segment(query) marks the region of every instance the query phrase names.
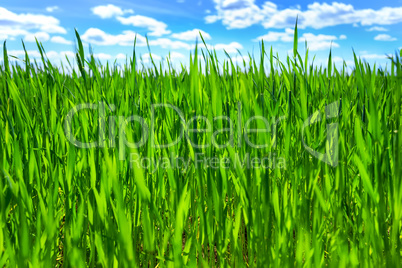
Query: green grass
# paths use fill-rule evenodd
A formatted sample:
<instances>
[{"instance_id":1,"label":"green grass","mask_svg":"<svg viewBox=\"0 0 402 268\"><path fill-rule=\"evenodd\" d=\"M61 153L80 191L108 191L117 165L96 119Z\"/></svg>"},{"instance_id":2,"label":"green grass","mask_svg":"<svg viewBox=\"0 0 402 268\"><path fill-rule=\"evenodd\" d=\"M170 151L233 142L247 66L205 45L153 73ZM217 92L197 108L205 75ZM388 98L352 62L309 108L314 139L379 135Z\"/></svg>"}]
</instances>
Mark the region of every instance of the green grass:
<instances>
[{"instance_id":1,"label":"green grass","mask_svg":"<svg viewBox=\"0 0 402 268\"><path fill-rule=\"evenodd\" d=\"M4 42L4 61L0 68L0 248L0 267L85 267L110 266L129 267L199 266L208 267L256 267L329 266L333 267L372 266L396 267L401 265L402 215L402 149L401 112L402 70L400 55L394 55L385 71L355 58L355 69L348 74L346 65L337 69L329 56L327 67L308 65L308 55L300 55L295 41L293 54L282 64L271 50L267 51L262 43L260 56L237 66L229 58L224 62L218 61L215 51L207 51L202 44L194 51L187 69L164 68L154 62L151 68L140 67L135 51L121 70L112 64L102 65L85 52L77 33L78 49L74 65L57 67L47 59L44 48L38 43L42 58L38 63L27 56L19 61L8 57ZM197 148L189 143L206 144L212 139L211 133L190 133L188 128L206 129L205 120L195 120L183 130L188 135L170 148L153 148L150 140L138 148L129 148L124 142L139 142L144 135L138 122L123 119L133 115L143 117L156 144L166 144L180 136L181 122L178 114L171 110L157 110L152 119L152 104L171 104L180 109L187 123L195 115L208 117L214 131L229 127L227 121L212 119L224 114L233 121L233 146ZM195 167L195 156L202 152L206 158L215 156L237 162L247 155L261 157L274 153L285 160L286 167L274 169L235 167L217 169L207 166ZM331 151L333 139L327 140L327 124L338 123L338 164L334 167L311 156L302 143L302 125L317 110L322 120L305 128L303 137L307 145L320 152ZM252 116L262 116L269 119L286 116L277 126L276 132L249 134L253 143L269 142L270 147L258 149L248 146L243 138L245 121ZM191 160L188 169L145 169L130 165L131 153L152 158L178 156ZM77 148L66 138L65 125L69 111L78 104L89 103L99 108L99 102L105 103L104 109L83 109L71 119L73 137L82 142L100 142L96 148ZM336 118L325 118L325 106L335 102L339 110ZM229 142L231 133L226 131L217 136L218 144ZM254 121L253 127L262 127L260 121ZM106 127L105 136L98 126ZM123 125L127 125L126 132L121 131Z\"/></svg>"}]
</instances>

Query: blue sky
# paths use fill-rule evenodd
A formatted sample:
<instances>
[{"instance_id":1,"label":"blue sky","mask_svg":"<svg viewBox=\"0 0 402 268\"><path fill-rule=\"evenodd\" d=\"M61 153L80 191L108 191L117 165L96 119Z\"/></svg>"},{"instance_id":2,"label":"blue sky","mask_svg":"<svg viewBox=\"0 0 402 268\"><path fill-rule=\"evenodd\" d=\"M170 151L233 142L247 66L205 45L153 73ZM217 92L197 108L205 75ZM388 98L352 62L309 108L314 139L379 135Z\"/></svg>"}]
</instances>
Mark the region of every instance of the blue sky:
<instances>
[{"instance_id":1,"label":"blue sky","mask_svg":"<svg viewBox=\"0 0 402 268\"><path fill-rule=\"evenodd\" d=\"M60 62L64 55L71 56L75 50L74 39L74 27L78 30L86 46L91 45L96 56L102 61L113 61L124 62L126 55L132 55L133 38L137 35L137 53L143 56L144 63L148 61L145 37L148 38L155 60L165 59L169 53L174 62L187 64L190 52L194 47L196 35L201 31L209 47L217 49L219 57L224 58L223 48L236 60L242 60L237 50L244 56L248 53L258 55L260 41L264 40L266 46L270 47L283 58L291 51L293 43L293 27L297 15L299 19L299 40L303 53L305 40L307 40L311 55L316 55L316 63L320 64L325 62L332 46L334 61L341 63L343 59L352 66L352 48L361 57L369 62L387 65L386 54L391 54L402 47L402 0L330 2L326 1L303 1L218 0L122 1L35 1L3 0L0 4L0 41L7 40L7 48L10 54L21 58L22 54L21 38L25 43L31 57L38 57L35 41L36 36L43 44L51 61Z\"/></svg>"}]
</instances>

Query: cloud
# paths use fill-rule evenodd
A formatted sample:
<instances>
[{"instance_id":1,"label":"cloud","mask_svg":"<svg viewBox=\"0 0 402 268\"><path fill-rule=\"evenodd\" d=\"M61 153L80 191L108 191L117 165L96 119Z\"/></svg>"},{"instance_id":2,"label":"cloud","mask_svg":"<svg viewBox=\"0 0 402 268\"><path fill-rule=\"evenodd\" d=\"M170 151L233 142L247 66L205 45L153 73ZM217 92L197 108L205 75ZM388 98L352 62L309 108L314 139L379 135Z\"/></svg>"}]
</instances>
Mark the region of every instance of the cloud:
<instances>
[{"instance_id":1,"label":"cloud","mask_svg":"<svg viewBox=\"0 0 402 268\"><path fill-rule=\"evenodd\" d=\"M175 33L170 36L172 37L180 40L189 41L193 41L197 39L197 38L200 39L200 32L205 41L206 40L210 40L211 38L211 36L206 32L199 29L195 29L191 30L179 33Z\"/></svg>"},{"instance_id":2,"label":"cloud","mask_svg":"<svg viewBox=\"0 0 402 268\"><path fill-rule=\"evenodd\" d=\"M74 42L67 40L63 37L59 36L53 36L50 40L51 42L56 43L70 45Z\"/></svg>"},{"instance_id":3,"label":"cloud","mask_svg":"<svg viewBox=\"0 0 402 268\"><path fill-rule=\"evenodd\" d=\"M332 48L338 48L339 44L332 41L337 40L336 36L320 34L316 35L311 33L305 33L299 38L299 42L302 42L307 41L307 44L310 51L314 51L325 50Z\"/></svg>"},{"instance_id":4,"label":"cloud","mask_svg":"<svg viewBox=\"0 0 402 268\"><path fill-rule=\"evenodd\" d=\"M59 54L60 56L64 58L66 57L71 58L75 57L75 53L71 51L61 51Z\"/></svg>"},{"instance_id":5,"label":"cloud","mask_svg":"<svg viewBox=\"0 0 402 268\"><path fill-rule=\"evenodd\" d=\"M207 49L210 50L223 51L223 50L230 54L237 53L239 49L240 50L244 48L243 47L240 43L236 42L232 42L228 44L220 43L214 45L208 44L206 46ZM203 55L199 58L203 59ZM205 48L205 46L200 47L203 48Z\"/></svg>"},{"instance_id":6,"label":"cloud","mask_svg":"<svg viewBox=\"0 0 402 268\"><path fill-rule=\"evenodd\" d=\"M238 55L234 57L231 57L232 62L237 65L243 65L245 63L247 64L250 60L251 59L247 56L242 56Z\"/></svg>"},{"instance_id":7,"label":"cloud","mask_svg":"<svg viewBox=\"0 0 402 268\"><path fill-rule=\"evenodd\" d=\"M355 64L353 60L345 60L344 58L337 56L333 56L332 61L332 63L337 67L335 68L342 69L344 66L345 63L348 70L350 67L350 71L351 71ZM328 64L328 58L326 57L315 57L314 60L314 66L318 67L319 66L325 66L325 68Z\"/></svg>"},{"instance_id":8,"label":"cloud","mask_svg":"<svg viewBox=\"0 0 402 268\"><path fill-rule=\"evenodd\" d=\"M346 63L349 61L344 61L346 60L338 56L336 56L332 58L332 62L337 63L342 63L346 62ZM349 62L353 63L355 62L351 61ZM348 63L347 65L349 65Z\"/></svg>"},{"instance_id":9,"label":"cloud","mask_svg":"<svg viewBox=\"0 0 402 268\"><path fill-rule=\"evenodd\" d=\"M308 47L310 51L314 51L325 50L331 48L336 48L340 45L332 41L339 39L336 37L337 36L320 34L316 35L311 33L305 33L299 38L298 42L303 42L307 41ZM260 36L252 41L260 41L262 40L266 42L275 42L279 41L284 42L293 42L294 38L294 30L290 28L286 28L284 32L277 32L269 31L268 34ZM339 38L340 40L346 39L346 35L341 35Z\"/></svg>"},{"instance_id":10,"label":"cloud","mask_svg":"<svg viewBox=\"0 0 402 268\"><path fill-rule=\"evenodd\" d=\"M25 51L23 50L9 50L8 52L8 56L12 56L17 57L21 59L25 57ZM30 58L40 58L41 56L39 52L35 50L28 50L27 52Z\"/></svg>"},{"instance_id":11,"label":"cloud","mask_svg":"<svg viewBox=\"0 0 402 268\"><path fill-rule=\"evenodd\" d=\"M126 55L122 53L118 53L120 54L117 54L115 58L118 59L125 60L126 59Z\"/></svg>"},{"instance_id":12,"label":"cloud","mask_svg":"<svg viewBox=\"0 0 402 268\"><path fill-rule=\"evenodd\" d=\"M57 6L48 6L50 7L46 7L46 11L51 13L52 12L53 12L59 9L59 7Z\"/></svg>"},{"instance_id":13,"label":"cloud","mask_svg":"<svg viewBox=\"0 0 402 268\"><path fill-rule=\"evenodd\" d=\"M150 46L159 46L165 49L185 49L189 50L193 48L194 46L181 41L173 41L167 38L157 38L159 39L149 41Z\"/></svg>"},{"instance_id":14,"label":"cloud","mask_svg":"<svg viewBox=\"0 0 402 268\"><path fill-rule=\"evenodd\" d=\"M25 35L24 40L24 41L29 42L36 42L35 38L40 42L45 42L49 40L50 38L49 34L45 32L35 32L37 33L29 34Z\"/></svg>"},{"instance_id":15,"label":"cloud","mask_svg":"<svg viewBox=\"0 0 402 268\"><path fill-rule=\"evenodd\" d=\"M303 29L308 27L318 29L332 26L349 24L366 26L377 25L390 25L402 22L402 7L385 7L376 10L372 9L355 9L353 5L335 2L329 4L316 2L307 6L307 9L301 11L300 7L292 7L284 9L278 9L277 5L268 1L261 6L256 5L254 0L214 0L215 4L216 14L209 15L204 18L206 23L213 23L220 20L227 29L244 28L257 24L261 24L264 28L289 28L294 26L297 15L299 19L298 26Z\"/></svg>"},{"instance_id":16,"label":"cloud","mask_svg":"<svg viewBox=\"0 0 402 268\"><path fill-rule=\"evenodd\" d=\"M151 62L151 56L152 56L153 61L159 61L163 58L162 57L156 54L152 53L151 54L151 55L148 53L146 53L141 55L142 61L143 63L147 63L146 64Z\"/></svg>"},{"instance_id":17,"label":"cloud","mask_svg":"<svg viewBox=\"0 0 402 268\"><path fill-rule=\"evenodd\" d=\"M170 54L166 57L170 57L171 60L174 61L182 59L185 59L185 56L182 54L178 52L172 51L174 52L170 52Z\"/></svg>"},{"instance_id":18,"label":"cloud","mask_svg":"<svg viewBox=\"0 0 402 268\"><path fill-rule=\"evenodd\" d=\"M106 60L115 59L124 60L128 57L125 54L121 53L120 53L115 56L113 56L109 54L105 53L96 53L95 52L94 57L100 60Z\"/></svg>"},{"instance_id":19,"label":"cloud","mask_svg":"<svg viewBox=\"0 0 402 268\"><path fill-rule=\"evenodd\" d=\"M204 18L206 23L209 24L214 23L219 20L221 19L221 17L217 15L209 15Z\"/></svg>"},{"instance_id":20,"label":"cloud","mask_svg":"<svg viewBox=\"0 0 402 268\"><path fill-rule=\"evenodd\" d=\"M53 62L56 63L60 63L58 62L62 61L66 64L68 64L65 60L66 56L70 59L74 59L75 57L75 53L71 51L63 51L59 52L55 51L49 51L45 52L47 58ZM22 61L25 57L25 51L23 50L9 50L8 53L9 56L13 56L18 58ZM36 50L27 50L28 56L32 59L39 59L41 58L41 54ZM11 57L10 60L14 60Z\"/></svg>"},{"instance_id":21,"label":"cloud","mask_svg":"<svg viewBox=\"0 0 402 268\"><path fill-rule=\"evenodd\" d=\"M355 9L352 5L348 4L334 2L331 4L316 2L307 6L307 10L303 11L295 9L290 9L278 10L275 4L269 12L266 8L261 11L266 15L262 24L266 28L278 28L289 27L294 25L297 14L299 18L299 27L302 28L310 27L315 29L319 29L332 26L347 24L359 24L364 26L376 24L385 25L397 23L402 21L402 8L389 8L385 7L379 10L367 9Z\"/></svg>"},{"instance_id":22,"label":"cloud","mask_svg":"<svg viewBox=\"0 0 402 268\"><path fill-rule=\"evenodd\" d=\"M50 52L46 52L47 57L50 59L60 58L60 54L58 52L54 51L48 51ZM39 56L40 58L40 55Z\"/></svg>"},{"instance_id":23,"label":"cloud","mask_svg":"<svg viewBox=\"0 0 402 268\"><path fill-rule=\"evenodd\" d=\"M169 54L165 56L165 59L170 63L168 64L177 70L180 70L183 65L186 66L185 62L187 61L186 56L181 53L173 51L174 52L169 52Z\"/></svg>"},{"instance_id":24,"label":"cloud","mask_svg":"<svg viewBox=\"0 0 402 268\"><path fill-rule=\"evenodd\" d=\"M68 32L62 27L57 25L51 24L47 24L49 25L44 25L40 27L41 30L50 33L54 33L65 34Z\"/></svg>"},{"instance_id":25,"label":"cloud","mask_svg":"<svg viewBox=\"0 0 402 268\"><path fill-rule=\"evenodd\" d=\"M124 10L117 6L110 4L106 5L102 5L91 8L92 13L98 16L103 19L110 18L118 16L121 16L128 13L133 13L135 12L131 9L124 9Z\"/></svg>"},{"instance_id":26,"label":"cloud","mask_svg":"<svg viewBox=\"0 0 402 268\"><path fill-rule=\"evenodd\" d=\"M107 33L97 28L89 28L81 37L82 40L89 43L94 45L107 46L119 45L122 46L133 46L134 41L135 37L137 38L136 42L136 46L141 47L146 46L146 38L138 33L131 31L123 31L121 34L115 35ZM158 46L165 49L184 49L189 50L193 48L194 46L181 41L174 41L168 38L159 38L148 41L150 46Z\"/></svg>"},{"instance_id":27,"label":"cloud","mask_svg":"<svg viewBox=\"0 0 402 268\"><path fill-rule=\"evenodd\" d=\"M118 21L125 25L131 25L135 27L147 28L148 31L150 31L149 35L152 36L160 36L171 33L171 31L167 30L167 25L163 22L162 22L150 17L139 15L134 15L136 16L131 16L126 18L121 16L117 17Z\"/></svg>"},{"instance_id":28,"label":"cloud","mask_svg":"<svg viewBox=\"0 0 402 268\"><path fill-rule=\"evenodd\" d=\"M98 58L100 60L108 60L113 58L110 54L102 53L96 53L92 55L95 57L93 58Z\"/></svg>"},{"instance_id":29,"label":"cloud","mask_svg":"<svg viewBox=\"0 0 402 268\"><path fill-rule=\"evenodd\" d=\"M377 35L374 39L374 40L379 41L395 41L398 39L396 38L395 38L387 34L381 34Z\"/></svg>"},{"instance_id":30,"label":"cloud","mask_svg":"<svg viewBox=\"0 0 402 268\"><path fill-rule=\"evenodd\" d=\"M115 17L118 21L124 25L131 25L135 27L146 28L149 32L148 34L151 36L160 36L171 33L171 31L167 29L167 24L150 17L140 15L136 15L127 17L122 16L126 14L131 14L135 12L131 9L123 9L117 6L110 4L106 5L102 5L91 8L92 13L102 18L103 19Z\"/></svg>"},{"instance_id":31,"label":"cloud","mask_svg":"<svg viewBox=\"0 0 402 268\"><path fill-rule=\"evenodd\" d=\"M339 38L339 40L346 40L347 38L347 36L345 35L340 35Z\"/></svg>"},{"instance_id":32,"label":"cloud","mask_svg":"<svg viewBox=\"0 0 402 268\"><path fill-rule=\"evenodd\" d=\"M87 42L95 45L108 46L118 45L123 46L133 46L134 40L137 37L137 45L141 46L146 44L146 38L132 31L125 31L121 34L115 35L109 34L97 28L89 28L81 37L81 39Z\"/></svg>"},{"instance_id":33,"label":"cloud","mask_svg":"<svg viewBox=\"0 0 402 268\"><path fill-rule=\"evenodd\" d=\"M275 42L279 41L286 42L292 42L294 38L294 30L290 28L288 28L284 31L286 32L275 32L269 31L267 34L260 36L253 40L254 41L259 41L263 40L265 42Z\"/></svg>"},{"instance_id":34,"label":"cloud","mask_svg":"<svg viewBox=\"0 0 402 268\"><path fill-rule=\"evenodd\" d=\"M246 28L252 25L260 22L264 18L260 8L254 4L254 0L214 0L217 13L216 15L209 15L205 17L205 23L213 23L219 20L229 29L237 29Z\"/></svg>"},{"instance_id":35,"label":"cloud","mask_svg":"<svg viewBox=\"0 0 402 268\"><path fill-rule=\"evenodd\" d=\"M31 34L27 31L22 29L15 29L11 28L3 27L0 26L0 40L4 40L9 38L12 39L13 39L17 36L25 36L29 34Z\"/></svg>"},{"instance_id":36,"label":"cloud","mask_svg":"<svg viewBox=\"0 0 402 268\"><path fill-rule=\"evenodd\" d=\"M237 50L239 50L243 49L243 47L240 43L236 42L232 42L229 44L217 44L212 47L216 50L224 50L228 53L237 53Z\"/></svg>"},{"instance_id":37,"label":"cloud","mask_svg":"<svg viewBox=\"0 0 402 268\"><path fill-rule=\"evenodd\" d=\"M387 59L387 56L386 55L376 54L362 54L361 53L360 58L368 60L383 60Z\"/></svg>"},{"instance_id":38,"label":"cloud","mask_svg":"<svg viewBox=\"0 0 402 268\"><path fill-rule=\"evenodd\" d=\"M74 52L70 51L63 51L59 52L55 51L48 51L50 52L46 52L46 54L49 59L50 60L58 65L61 61L68 72L69 70L69 64L66 58L68 58L70 62L71 63L75 61L76 54ZM77 68L76 64L73 68Z\"/></svg>"},{"instance_id":39,"label":"cloud","mask_svg":"<svg viewBox=\"0 0 402 268\"><path fill-rule=\"evenodd\" d=\"M52 33L57 33L64 34L68 32L65 29L58 24L60 24L59 20L52 16L43 15L39 14L33 14L29 13L23 14L24 13L19 14L12 12L0 6L0 33L4 33L2 37L8 38L10 36L15 36L17 35L10 32L18 32L20 33L25 32L24 36L31 30L35 30L43 32ZM4 34L5 31L8 34Z\"/></svg>"},{"instance_id":40,"label":"cloud","mask_svg":"<svg viewBox=\"0 0 402 268\"><path fill-rule=\"evenodd\" d=\"M53 51L47 51L49 52L45 52L46 56L50 59L64 59L65 57L66 56L70 58L74 58L75 57L75 53L71 51L63 51L59 52ZM25 51L23 50L9 50L8 53L8 55L12 55L20 58L23 57L25 57ZM40 51L32 50L28 50L27 52L29 56L29 57L36 58L40 58L41 56L39 52Z\"/></svg>"},{"instance_id":41,"label":"cloud","mask_svg":"<svg viewBox=\"0 0 402 268\"><path fill-rule=\"evenodd\" d=\"M373 27L372 27L366 30L369 31L387 31L389 30L383 27L375 26Z\"/></svg>"}]
</instances>

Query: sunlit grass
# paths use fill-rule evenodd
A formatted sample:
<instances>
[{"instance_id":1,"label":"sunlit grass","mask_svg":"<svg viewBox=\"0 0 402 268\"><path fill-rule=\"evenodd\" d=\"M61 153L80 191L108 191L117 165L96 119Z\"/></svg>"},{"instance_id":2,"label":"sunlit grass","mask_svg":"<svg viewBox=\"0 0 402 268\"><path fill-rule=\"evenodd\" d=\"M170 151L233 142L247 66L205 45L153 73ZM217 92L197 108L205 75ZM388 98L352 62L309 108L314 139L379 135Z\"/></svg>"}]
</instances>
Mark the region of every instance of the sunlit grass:
<instances>
[{"instance_id":1,"label":"sunlit grass","mask_svg":"<svg viewBox=\"0 0 402 268\"><path fill-rule=\"evenodd\" d=\"M46 58L44 48L38 44L42 62L32 62L27 55L17 65L9 62L5 42L3 47L4 61L0 68L0 168L0 267L52 267L117 266L121 267L190 266L278 267L307 266L323 267L380 266L396 267L401 265L402 170L401 115L402 70L400 54L393 57L388 70L378 69L356 58L354 71L349 75L345 65L337 69L329 56L327 67L308 65L308 55L298 54L296 31L293 55L280 63L272 50L267 51L262 43L260 56L238 66L229 60L220 63L215 52L204 49L202 45L194 50L188 69L163 68L154 63L151 68L139 67L135 51L121 70L110 64L101 66L91 55L86 55L78 35L75 69L72 60L70 71L54 65ZM166 149L154 148L150 142L136 149L125 147L123 136L130 142L140 141L144 134L140 124L118 119L136 115L144 118L157 144L166 144L180 136L180 118L173 110L157 111L152 119L152 104L171 104L180 109L187 123L196 114L211 119L213 131L229 127L222 121L212 119L224 115L233 121L233 146L220 149L214 146L195 148L189 143L206 144L211 138L210 134L187 133L189 139L184 138L175 145ZM195 168L195 156L201 153L206 157L226 157L234 161L248 155L261 157L274 153L285 160L285 167L272 169L235 167L215 169L207 166ZM305 143L319 152L326 152L327 124L338 123L339 163L334 167L311 156L302 144L302 125L316 110L322 114L322 121L305 128ZM261 116L268 119L286 117L277 126L276 132L250 135L255 143L269 142L268 148L257 149L249 146L243 140L244 124L251 116ZM178 156L187 159L192 163L188 168L147 169L130 166L130 153L151 158ZM97 109L84 109L72 119L72 135L81 142L98 142L97 148L79 149L66 139L65 124L68 112L77 105L84 103L94 104ZM337 118L325 118L325 106L335 102L340 109ZM230 132L224 132L216 137L219 144L230 142ZM199 119L191 125L199 130L206 127ZM125 133L120 131L121 123L128 124ZM100 110L99 102L104 103L104 115ZM106 129L105 135L100 131L99 124Z\"/></svg>"}]
</instances>

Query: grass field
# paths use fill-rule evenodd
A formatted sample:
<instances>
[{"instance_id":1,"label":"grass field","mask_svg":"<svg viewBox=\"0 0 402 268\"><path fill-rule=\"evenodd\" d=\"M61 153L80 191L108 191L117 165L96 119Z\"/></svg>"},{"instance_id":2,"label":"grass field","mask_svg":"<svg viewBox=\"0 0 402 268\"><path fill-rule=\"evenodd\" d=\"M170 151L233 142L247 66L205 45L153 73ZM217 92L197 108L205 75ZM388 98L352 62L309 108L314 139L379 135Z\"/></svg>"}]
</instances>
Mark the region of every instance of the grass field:
<instances>
[{"instance_id":1,"label":"grass field","mask_svg":"<svg viewBox=\"0 0 402 268\"><path fill-rule=\"evenodd\" d=\"M310 66L308 54L298 54L296 30L293 54L281 63L273 51L262 46L260 55L236 66L229 58L224 62L219 61L214 51L206 50L202 43L194 50L188 68L176 69L167 64L146 68L139 65L135 52L121 69L111 64L103 65L85 51L77 33L77 55L70 66L57 67L48 60L42 45L38 44L42 59L37 62L27 56L19 60L9 57L4 43L4 61L0 68L0 227L0 267L113 267L199 266L206 267L290 267L294 266L369 267L396 267L402 265L402 182L402 142L401 119L402 68L400 54L393 55L386 70L377 68L355 58L355 68L350 73L345 66L336 68L329 54L327 66ZM271 131L249 131L257 128Z\"/></svg>"}]
</instances>

